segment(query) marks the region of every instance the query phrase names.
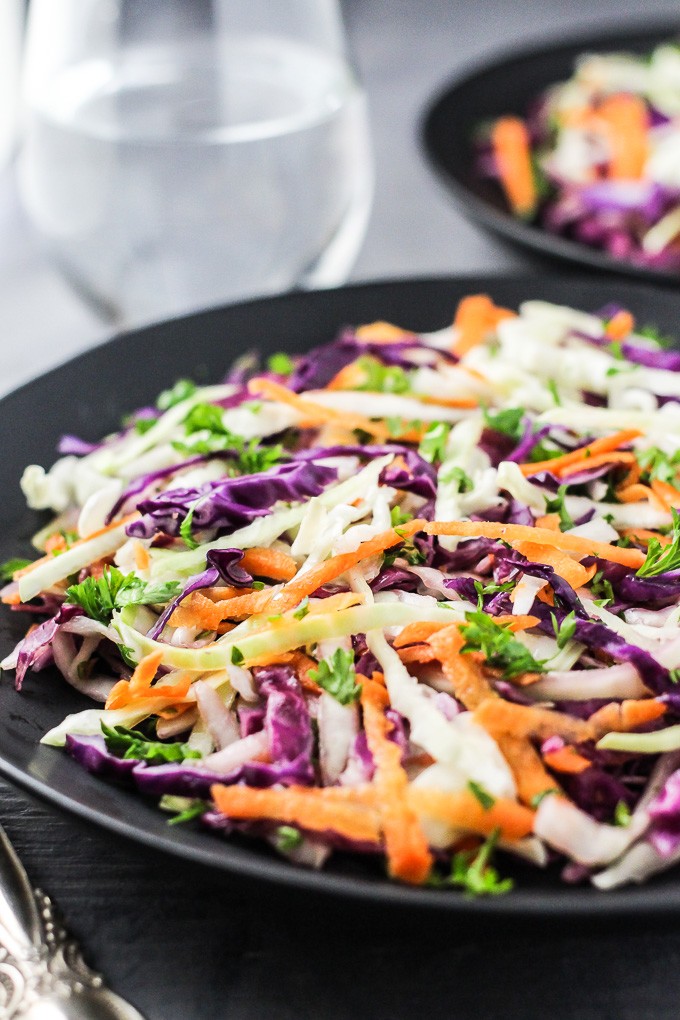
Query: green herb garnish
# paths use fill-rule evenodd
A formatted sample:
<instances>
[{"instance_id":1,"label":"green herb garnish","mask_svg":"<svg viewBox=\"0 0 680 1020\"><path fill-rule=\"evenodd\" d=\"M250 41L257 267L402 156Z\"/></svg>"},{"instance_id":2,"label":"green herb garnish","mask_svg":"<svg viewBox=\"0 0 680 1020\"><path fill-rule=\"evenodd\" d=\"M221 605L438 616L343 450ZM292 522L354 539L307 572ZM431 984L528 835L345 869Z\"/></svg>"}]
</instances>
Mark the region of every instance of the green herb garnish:
<instances>
[{"instance_id":1,"label":"green herb garnish","mask_svg":"<svg viewBox=\"0 0 680 1020\"><path fill-rule=\"evenodd\" d=\"M460 627L466 642L460 651L464 653L481 651L489 666L500 669L505 679L511 679L524 673L543 672L545 666L534 658L526 646L514 637L511 631L495 622L492 617L486 615L482 610L466 613L466 623Z\"/></svg>"},{"instance_id":2,"label":"green herb garnish","mask_svg":"<svg viewBox=\"0 0 680 1020\"><path fill-rule=\"evenodd\" d=\"M89 617L105 625L110 622L114 610L122 608L127 605L146 605L165 604L182 592L182 584L176 581L157 583L145 582L132 573L125 576L115 567L106 567L99 578L87 577L84 581L66 588L66 602L81 606Z\"/></svg>"},{"instance_id":3,"label":"green herb garnish","mask_svg":"<svg viewBox=\"0 0 680 1020\"><path fill-rule=\"evenodd\" d=\"M320 661L317 668L309 671L309 677L344 706L356 701L360 693L360 687L356 682L356 677L353 652L338 647L331 657Z\"/></svg>"}]
</instances>

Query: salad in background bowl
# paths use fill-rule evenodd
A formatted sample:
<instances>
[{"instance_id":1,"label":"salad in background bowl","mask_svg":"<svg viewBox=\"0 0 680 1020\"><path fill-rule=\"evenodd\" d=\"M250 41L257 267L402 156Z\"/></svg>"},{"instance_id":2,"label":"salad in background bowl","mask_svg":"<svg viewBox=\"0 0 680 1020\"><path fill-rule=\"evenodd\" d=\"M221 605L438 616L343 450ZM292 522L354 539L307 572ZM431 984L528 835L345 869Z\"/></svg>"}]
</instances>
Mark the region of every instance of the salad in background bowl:
<instances>
[{"instance_id":1,"label":"salad in background bowl","mask_svg":"<svg viewBox=\"0 0 680 1020\"><path fill-rule=\"evenodd\" d=\"M656 47L646 56L622 53L585 54L577 59L572 77L547 89L528 106L524 116L502 116L480 130L477 173L498 181L513 214L550 232L601 250L613 258L658 271L680 274L680 46L670 41Z\"/></svg>"}]
</instances>

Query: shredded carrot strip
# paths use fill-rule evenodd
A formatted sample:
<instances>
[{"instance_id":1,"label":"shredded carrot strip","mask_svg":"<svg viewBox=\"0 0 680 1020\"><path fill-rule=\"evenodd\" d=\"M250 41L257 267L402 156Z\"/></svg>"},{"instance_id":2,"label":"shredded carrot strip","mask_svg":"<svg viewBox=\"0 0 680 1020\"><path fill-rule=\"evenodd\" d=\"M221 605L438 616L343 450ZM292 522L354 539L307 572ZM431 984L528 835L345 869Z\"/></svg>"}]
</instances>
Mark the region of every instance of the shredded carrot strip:
<instances>
[{"instance_id":1,"label":"shredded carrot strip","mask_svg":"<svg viewBox=\"0 0 680 1020\"><path fill-rule=\"evenodd\" d=\"M566 774L579 774L592 766L592 762L590 760L581 755L570 745L567 745L557 750L543 754L543 759L546 765L555 771Z\"/></svg>"},{"instance_id":2,"label":"shredded carrot strip","mask_svg":"<svg viewBox=\"0 0 680 1020\"><path fill-rule=\"evenodd\" d=\"M418 644L428 640L433 634L447 626L447 624L424 621L411 623L406 625L394 640L393 645L396 650L410 644Z\"/></svg>"},{"instance_id":3,"label":"shredded carrot strip","mask_svg":"<svg viewBox=\"0 0 680 1020\"><path fill-rule=\"evenodd\" d=\"M363 560L382 553L422 530L426 522L417 518L396 529L390 529L360 544L355 551L336 555L309 569L285 585L272 597L268 607L275 608L277 612L283 612L295 606L306 596L310 595L319 588L340 576Z\"/></svg>"},{"instance_id":4,"label":"shredded carrot strip","mask_svg":"<svg viewBox=\"0 0 680 1020\"><path fill-rule=\"evenodd\" d=\"M596 564L588 568L582 566L568 554L549 546L531 542L517 542L516 549L529 559L535 562L541 562L553 567L556 573L569 583L575 589L582 587L588 583L595 574L597 569Z\"/></svg>"},{"instance_id":5,"label":"shredded carrot strip","mask_svg":"<svg viewBox=\"0 0 680 1020\"><path fill-rule=\"evenodd\" d=\"M67 543L63 534L59 533L56 533L49 536L45 542L45 553L50 556L54 556L56 553L65 551L67 548Z\"/></svg>"},{"instance_id":6,"label":"shredded carrot strip","mask_svg":"<svg viewBox=\"0 0 680 1020\"><path fill-rule=\"evenodd\" d=\"M371 343L378 343L383 342L388 343L406 341L413 338L414 334L395 325L384 321L377 321L372 323L359 326L355 331L355 338L362 342Z\"/></svg>"},{"instance_id":7,"label":"shredded carrot strip","mask_svg":"<svg viewBox=\"0 0 680 1020\"><path fill-rule=\"evenodd\" d=\"M106 702L106 709L113 709L122 708L138 700L163 699L172 702L182 701L186 696L191 686L191 676L187 674L175 684L158 684L153 687L151 685L163 657L163 651L159 650L151 653L140 660L129 681L121 680L113 687Z\"/></svg>"},{"instance_id":8,"label":"shredded carrot strip","mask_svg":"<svg viewBox=\"0 0 680 1020\"><path fill-rule=\"evenodd\" d=\"M597 112L606 125L606 133L610 148L610 157L608 169L608 176L613 179L624 180L638 179L642 177L648 153L648 143L647 138L648 116L646 104L640 97L625 93L621 93L604 98Z\"/></svg>"},{"instance_id":9,"label":"shredded carrot strip","mask_svg":"<svg viewBox=\"0 0 680 1020\"><path fill-rule=\"evenodd\" d=\"M494 622L512 632L518 632L532 628L538 625L540 622L539 618L531 615L522 615L502 614L494 618Z\"/></svg>"},{"instance_id":10,"label":"shredded carrot strip","mask_svg":"<svg viewBox=\"0 0 680 1020\"><path fill-rule=\"evenodd\" d=\"M475 720L486 729L493 733L502 732L513 736L537 739L546 739L551 736L557 735L569 742L577 742L589 739L592 730L587 722L559 712L538 707L518 705L499 698L490 698L479 704L474 713Z\"/></svg>"},{"instance_id":11,"label":"shredded carrot strip","mask_svg":"<svg viewBox=\"0 0 680 1020\"><path fill-rule=\"evenodd\" d=\"M453 346L453 353L461 357L468 353L471 349L484 341L490 331L501 321L506 318L515 317L515 313L495 306L489 297L483 294L465 296L459 303L454 320L454 328L456 332L456 339Z\"/></svg>"},{"instance_id":12,"label":"shredded carrot strip","mask_svg":"<svg viewBox=\"0 0 680 1020\"><path fill-rule=\"evenodd\" d=\"M366 843L377 844L379 840L379 817L377 812L369 806L362 805L354 788L326 788L322 789L291 786L285 789L263 789L237 785L213 785L211 789L211 795L218 810L228 817L240 819L270 819L297 826L305 830L322 832L333 831L346 838ZM337 796L339 790L345 795L341 798Z\"/></svg>"},{"instance_id":13,"label":"shredded carrot strip","mask_svg":"<svg viewBox=\"0 0 680 1020\"><path fill-rule=\"evenodd\" d=\"M398 649L398 653L400 658L403 663L413 663L424 664L433 661L437 658L431 647L422 645L413 645L406 648Z\"/></svg>"},{"instance_id":14,"label":"shredded carrot strip","mask_svg":"<svg viewBox=\"0 0 680 1020\"><path fill-rule=\"evenodd\" d=\"M545 528L552 531L560 531L560 521L559 514L555 513L550 513L537 518L535 523L538 528Z\"/></svg>"},{"instance_id":15,"label":"shredded carrot strip","mask_svg":"<svg viewBox=\"0 0 680 1020\"><path fill-rule=\"evenodd\" d=\"M385 688L359 675L356 680L361 684L361 701L366 739L376 767L373 784L376 788L390 874L397 879L413 884L422 884L430 873L433 859L416 815L407 802L408 778L401 764L401 750L389 737L392 725L383 711L390 704Z\"/></svg>"},{"instance_id":16,"label":"shredded carrot strip","mask_svg":"<svg viewBox=\"0 0 680 1020\"><path fill-rule=\"evenodd\" d=\"M645 699L632 699L621 702L614 702L604 706L592 715L588 721L592 735L592 739L598 739L608 732L628 732L655 720L661 717L667 710L666 704L653 698Z\"/></svg>"},{"instance_id":17,"label":"shredded carrot strip","mask_svg":"<svg viewBox=\"0 0 680 1020\"><path fill-rule=\"evenodd\" d=\"M615 314L609 321L605 327L605 334L607 338L613 341L619 341L623 340L631 334L635 327L635 320L633 316L629 311L622 309Z\"/></svg>"},{"instance_id":18,"label":"shredded carrot strip","mask_svg":"<svg viewBox=\"0 0 680 1020\"><path fill-rule=\"evenodd\" d=\"M656 496L669 512L671 508L676 508L680 506L680 491L672 485L659 479L654 479L651 483L651 488Z\"/></svg>"},{"instance_id":19,"label":"shredded carrot strip","mask_svg":"<svg viewBox=\"0 0 680 1020\"><path fill-rule=\"evenodd\" d=\"M512 772L517 788L518 797L521 802L529 806L534 806L537 798L549 791L560 790L559 785L544 767L541 759L528 738L502 732L490 731L496 741Z\"/></svg>"},{"instance_id":20,"label":"shredded carrot strip","mask_svg":"<svg viewBox=\"0 0 680 1020\"><path fill-rule=\"evenodd\" d=\"M616 497L623 503L635 503L643 501L648 501L663 512L670 512L670 508L665 497L658 493L655 489L640 483L635 483L624 487L616 488Z\"/></svg>"},{"instance_id":21,"label":"shredded carrot strip","mask_svg":"<svg viewBox=\"0 0 680 1020\"><path fill-rule=\"evenodd\" d=\"M518 117L506 116L497 120L492 128L491 142L496 160L501 183L509 203L514 213L523 217L531 216L536 208L537 194L531 158L531 149L529 133L525 123Z\"/></svg>"},{"instance_id":22,"label":"shredded carrot strip","mask_svg":"<svg viewBox=\"0 0 680 1020\"><path fill-rule=\"evenodd\" d=\"M648 545L652 539L656 540L663 546L670 544L672 540L671 536L662 534L656 531L640 528L631 527L622 529L622 535L642 544Z\"/></svg>"},{"instance_id":23,"label":"shredded carrot strip","mask_svg":"<svg viewBox=\"0 0 680 1020\"><path fill-rule=\"evenodd\" d=\"M297 565L294 559L284 552L268 548L254 547L245 551L239 566L252 575L269 578L276 580L287 581L294 577L297 571Z\"/></svg>"},{"instance_id":24,"label":"shredded carrot strip","mask_svg":"<svg viewBox=\"0 0 680 1020\"><path fill-rule=\"evenodd\" d=\"M549 471L559 475L563 469L588 458L588 467L592 464L591 458L603 453L611 452L628 443L642 435L641 431L637 429L625 429L607 437L600 438L587 445L555 458L534 463L524 463L519 465L520 469L526 477L542 471Z\"/></svg>"},{"instance_id":25,"label":"shredded carrot strip","mask_svg":"<svg viewBox=\"0 0 680 1020\"><path fill-rule=\"evenodd\" d=\"M134 545L134 551L135 565L139 571L144 571L148 569L150 564L150 555L146 546L144 546L141 542L137 541Z\"/></svg>"},{"instance_id":26,"label":"shredded carrot strip","mask_svg":"<svg viewBox=\"0 0 680 1020\"><path fill-rule=\"evenodd\" d=\"M1 600L3 604L9 605L11 606L16 605L20 605L22 601L18 591L16 591L10 594L3 595Z\"/></svg>"},{"instance_id":27,"label":"shredded carrot strip","mask_svg":"<svg viewBox=\"0 0 680 1020\"><path fill-rule=\"evenodd\" d=\"M301 427L313 427L327 423L337 423L351 430L359 429L381 439L389 439L389 430L383 422L377 422L361 415L329 408L315 402L299 396L284 386L269 379L258 377L248 382L248 388L251 393L291 406L302 415Z\"/></svg>"},{"instance_id":28,"label":"shredded carrot strip","mask_svg":"<svg viewBox=\"0 0 680 1020\"><path fill-rule=\"evenodd\" d=\"M420 814L428 816L452 826L469 829L481 835L488 835L498 828L503 838L511 840L521 839L531 833L533 828L534 813L516 802L507 798L496 798L489 807L485 808L473 794L467 791L452 793L432 788L422 787L410 787L408 794L409 804Z\"/></svg>"},{"instance_id":29,"label":"shredded carrot strip","mask_svg":"<svg viewBox=\"0 0 680 1020\"><path fill-rule=\"evenodd\" d=\"M643 564L645 557L638 549L623 548L573 535L523 525L501 524L490 522L434 522L424 525L423 529L427 534L467 537L484 537L500 539L514 545L523 541L556 547L568 551L577 553L580 557L593 556L619 563L636 569Z\"/></svg>"},{"instance_id":30,"label":"shredded carrot strip","mask_svg":"<svg viewBox=\"0 0 680 1020\"><path fill-rule=\"evenodd\" d=\"M358 360L347 365L340 369L327 385L326 389L330 391L343 390L359 390L366 380L366 374L360 366Z\"/></svg>"},{"instance_id":31,"label":"shredded carrot strip","mask_svg":"<svg viewBox=\"0 0 680 1020\"><path fill-rule=\"evenodd\" d=\"M242 595L255 593L256 589L250 587L222 586L216 586L211 588L199 589L202 595L214 602L224 601L238 597Z\"/></svg>"},{"instance_id":32,"label":"shredded carrot strip","mask_svg":"<svg viewBox=\"0 0 680 1020\"><path fill-rule=\"evenodd\" d=\"M628 452L624 452L612 451L613 452L589 456L559 469L555 472L562 478L567 478L578 473L608 464L612 466L622 464L631 465L636 462L634 455Z\"/></svg>"},{"instance_id":33,"label":"shredded carrot strip","mask_svg":"<svg viewBox=\"0 0 680 1020\"><path fill-rule=\"evenodd\" d=\"M498 697L483 673L482 666L472 654L462 654L461 650L466 642L458 625L453 624L431 635L428 641L436 656L440 660L444 676L451 682L455 696L471 711L487 699Z\"/></svg>"}]
</instances>

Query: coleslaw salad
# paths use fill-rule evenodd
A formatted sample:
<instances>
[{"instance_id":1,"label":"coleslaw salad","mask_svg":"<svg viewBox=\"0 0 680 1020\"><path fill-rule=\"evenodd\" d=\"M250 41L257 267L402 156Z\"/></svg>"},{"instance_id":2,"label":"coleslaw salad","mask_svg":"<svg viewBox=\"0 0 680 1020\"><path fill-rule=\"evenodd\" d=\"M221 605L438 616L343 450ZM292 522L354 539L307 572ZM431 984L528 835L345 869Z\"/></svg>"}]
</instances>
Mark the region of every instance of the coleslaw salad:
<instances>
[{"instance_id":1,"label":"coleslaw salad","mask_svg":"<svg viewBox=\"0 0 680 1020\"><path fill-rule=\"evenodd\" d=\"M4 662L20 690L28 674L54 664L68 682L99 704L67 718L43 737L94 773L158 800L173 824L193 824L266 841L297 864L320 868L337 851L384 857L389 875L404 883L460 887L472 896L505 893L511 886L491 862L497 849L542 867L559 860L566 881L590 881L601 890L644 879L680 859L680 630L680 356L618 306L590 313L530 300L513 312L482 294L461 300L452 326L424 335L381 322L344 330L335 341L304 356L275 355L264 369L238 363L221 386L201 387L182 379L99 444L64 436L54 467L28 466L21 481L29 506L53 512L52 520L35 538L39 559L7 564L3 600L11 609L43 616Z\"/></svg>"}]
</instances>

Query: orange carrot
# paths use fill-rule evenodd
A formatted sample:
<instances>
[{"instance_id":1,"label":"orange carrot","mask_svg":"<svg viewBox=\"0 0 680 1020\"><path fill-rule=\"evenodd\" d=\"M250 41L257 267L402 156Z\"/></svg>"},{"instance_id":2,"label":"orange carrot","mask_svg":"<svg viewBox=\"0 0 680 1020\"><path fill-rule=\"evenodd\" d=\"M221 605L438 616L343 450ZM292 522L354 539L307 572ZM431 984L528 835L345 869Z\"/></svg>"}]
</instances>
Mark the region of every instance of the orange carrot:
<instances>
[{"instance_id":1,"label":"orange carrot","mask_svg":"<svg viewBox=\"0 0 680 1020\"><path fill-rule=\"evenodd\" d=\"M422 787L410 787L408 795L408 802L418 813L452 826L468 829L481 835L488 835L498 828L503 839L517 840L531 833L533 828L534 813L516 802L507 798L498 798L486 809L470 791L452 793L432 788Z\"/></svg>"},{"instance_id":2,"label":"orange carrot","mask_svg":"<svg viewBox=\"0 0 680 1020\"><path fill-rule=\"evenodd\" d=\"M637 429L625 429L607 437L600 438L587 445L555 458L534 463L524 463L519 465L520 469L526 477L542 471L549 471L558 475L566 468L587 459L588 466L592 465L592 458L600 454L611 452L628 443L642 435L641 431Z\"/></svg>"},{"instance_id":3,"label":"orange carrot","mask_svg":"<svg viewBox=\"0 0 680 1020\"><path fill-rule=\"evenodd\" d=\"M355 331L355 338L361 342L370 343L389 343L405 341L412 339L415 334L388 322L382 321L377 321L372 323L359 326Z\"/></svg>"},{"instance_id":4,"label":"orange carrot","mask_svg":"<svg viewBox=\"0 0 680 1020\"><path fill-rule=\"evenodd\" d=\"M376 766L374 781L385 840L389 872L393 877L412 884L422 884L431 871L433 859L416 815L407 802L408 778L401 764L401 750L389 737L392 725L383 712L390 702L384 687L358 675L357 679L361 686L361 702L367 742Z\"/></svg>"},{"instance_id":5,"label":"orange carrot","mask_svg":"<svg viewBox=\"0 0 680 1020\"><path fill-rule=\"evenodd\" d=\"M622 486L616 489L616 496L619 501L623 503L635 503L643 501L648 501L658 509L663 512L670 512L670 508L665 497L663 496L653 488L640 483L635 483L627 486Z\"/></svg>"},{"instance_id":6,"label":"orange carrot","mask_svg":"<svg viewBox=\"0 0 680 1020\"><path fill-rule=\"evenodd\" d=\"M640 97L626 93L620 93L604 98L597 112L606 125L606 134L610 149L608 176L613 179L622 180L636 180L642 177L648 153L647 131L648 127L648 114L646 104Z\"/></svg>"},{"instance_id":7,"label":"orange carrot","mask_svg":"<svg viewBox=\"0 0 680 1020\"><path fill-rule=\"evenodd\" d=\"M65 551L68 548L66 540L63 534L57 532L51 535L46 539L44 548L46 555L53 556L57 553Z\"/></svg>"},{"instance_id":8,"label":"orange carrot","mask_svg":"<svg viewBox=\"0 0 680 1020\"><path fill-rule=\"evenodd\" d=\"M426 621L421 621L412 623L406 625L395 639L393 643L395 650L410 644L417 644L428 640L430 636L448 625L444 623L438 623Z\"/></svg>"},{"instance_id":9,"label":"orange carrot","mask_svg":"<svg viewBox=\"0 0 680 1020\"><path fill-rule=\"evenodd\" d=\"M163 651L159 650L149 654L140 660L129 681L121 680L113 687L106 702L105 709L115 709L122 708L137 701L160 699L175 702L181 701L186 697L191 685L191 677L188 673L178 682L174 684L158 684L152 687L151 685L163 657Z\"/></svg>"},{"instance_id":10,"label":"orange carrot","mask_svg":"<svg viewBox=\"0 0 680 1020\"><path fill-rule=\"evenodd\" d=\"M657 541L663 546L670 544L672 540L671 536L662 534L652 530L641 528L630 527L622 529L621 534L640 544L647 545L653 539Z\"/></svg>"},{"instance_id":11,"label":"orange carrot","mask_svg":"<svg viewBox=\"0 0 680 1020\"><path fill-rule=\"evenodd\" d=\"M134 545L134 555L136 568L140 571L144 571L148 569L150 564L150 555L146 546L145 546L138 540Z\"/></svg>"},{"instance_id":12,"label":"orange carrot","mask_svg":"<svg viewBox=\"0 0 680 1020\"><path fill-rule=\"evenodd\" d=\"M453 352L461 358L472 349L484 341L491 330L501 321L506 318L515 317L515 313L509 310L497 307L486 294L464 296L459 303L453 324L456 331L456 339L453 346Z\"/></svg>"},{"instance_id":13,"label":"orange carrot","mask_svg":"<svg viewBox=\"0 0 680 1020\"><path fill-rule=\"evenodd\" d=\"M326 389L330 391L343 390L355 390L359 389L364 385L367 378L357 359L339 370L327 385Z\"/></svg>"},{"instance_id":14,"label":"orange carrot","mask_svg":"<svg viewBox=\"0 0 680 1020\"><path fill-rule=\"evenodd\" d=\"M357 791L350 787L343 787L321 789L291 786L285 789L263 789L237 785L226 786L219 784L211 787L211 795L218 810L227 817L239 819L270 819L283 823L298 826L305 830L322 832L333 831L348 839L375 844L379 841L379 817L377 811L357 801ZM344 794L342 800L336 795L339 790Z\"/></svg>"},{"instance_id":15,"label":"orange carrot","mask_svg":"<svg viewBox=\"0 0 680 1020\"><path fill-rule=\"evenodd\" d=\"M530 137L525 123L518 117L505 116L496 121L492 129L491 141L502 186L513 212L518 216L529 217L534 213L537 201L537 194L531 158Z\"/></svg>"},{"instance_id":16,"label":"orange carrot","mask_svg":"<svg viewBox=\"0 0 680 1020\"><path fill-rule=\"evenodd\" d=\"M591 716L588 721L591 729L592 739L598 739L608 732L628 732L655 720L663 715L667 709L666 704L653 698L626 700L605 705Z\"/></svg>"},{"instance_id":17,"label":"orange carrot","mask_svg":"<svg viewBox=\"0 0 680 1020\"><path fill-rule=\"evenodd\" d=\"M393 547L422 530L426 522L419 519L414 519L396 529L389 529L360 544L356 550L331 557L301 574L285 585L272 597L268 607L283 612L299 604L302 599L310 595L318 588L332 581L365 559L378 555Z\"/></svg>"},{"instance_id":18,"label":"orange carrot","mask_svg":"<svg viewBox=\"0 0 680 1020\"><path fill-rule=\"evenodd\" d=\"M475 720L486 729L493 733L501 732L516 736L543 740L556 735L561 736L566 742L578 742L589 739L591 735L591 728L587 722L559 712L539 707L518 705L499 698L490 698L479 704L474 713Z\"/></svg>"},{"instance_id":19,"label":"orange carrot","mask_svg":"<svg viewBox=\"0 0 680 1020\"><path fill-rule=\"evenodd\" d=\"M276 580L286 581L294 577L297 571L297 565L294 559L284 552L268 548L254 547L245 551L239 566L251 574L260 577L264 577Z\"/></svg>"},{"instance_id":20,"label":"orange carrot","mask_svg":"<svg viewBox=\"0 0 680 1020\"><path fill-rule=\"evenodd\" d=\"M680 491L672 485L659 479L655 479L651 481L651 489L657 497L665 506L669 513L672 507L676 508L680 506Z\"/></svg>"},{"instance_id":21,"label":"orange carrot","mask_svg":"<svg viewBox=\"0 0 680 1020\"><path fill-rule=\"evenodd\" d=\"M533 807L537 798L549 791L560 790L559 785L546 770L538 754L528 738L516 736L506 733L491 731L491 734L497 743L511 770L515 781L519 800L526 805Z\"/></svg>"},{"instance_id":22,"label":"orange carrot","mask_svg":"<svg viewBox=\"0 0 680 1020\"><path fill-rule=\"evenodd\" d=\"M539 618L531 615L522 615L502 614L493 618L494 622L499 625L512 632L518 632L532 628L538 625L540 621Z\"/></svg>"},{"instance_id":23,"label":"orange carrot","mask_svg":"<svg viewBox=\"0 0 680 1020\"><path fill-rule=\"evenodd\" d=\"M383 440L389 438L389 431L384 422L377 422L361 415L329 408L294 393L286 387L272 380L258 377L248 382L248 388L251 393L286 404L299 412L302 417L300 427L314 427L327 423L336 423L352 430L359 429Z\"/></svg>"},{"instance_id":24,"label":"orange carrot","mask_svg":"<svg viewBox=\"0 0 680 1020\"><path fill-rule=\"evenodd\" d=\"M577 553L580 557L593 556L619 563L637 569L644 563L645 556L638 550L630 548L623 548L573 535L523 525L501 524L490 522L473 522L469 521L435 522L424 525L423 529L427 534L467 537L485 537L499 539L514 545L523 541L541 544Z\"/></svg>"},{"instance_id":25,"label":"orange carrot","mask_svg":"<svg viewBox=\"0 0 680 1020\"><path fill-rule=\"evenodd\" d=\"M605 327L605 336L612 341L622 341L632 333L635 327L635 320L631 313L625 309L621 309L610 319Z\"/></svg>"},{"instance_id":26,"label":"orange carrot","mask_svg":"<svg viewBox=\"0 0 680 1020\"><path fill-rule=\"evenodd\" d=\"M422 644L418 645L412 645L406 648L398 649L398 654L402 662L406 664L411 663L424 664L433 661L437 658L431 647Z\"/></svg>"},{"instance_id":27,"label":"orange carrot","mask_svg":"<svg viewBox=\"0 0 680 1020\"><path fill-rule=\"evenodd\" d=\"M454 695L471 711L487 699L494 699L497 695L484 675L482 667L473 655L461 653L465 640L458 625L453 624L431 635L428 641L436 656L440 660L444 676L451 682Z\"/></svg>"},{"instance_id":28,"label":"orange carrot","mask_svg":"<svg viewBox=\"0 0 680 1020\"><path fill-rule=\"evenodd\" d=\"M605 453L585 457L581 460L572 463L556 471L560 478L567 478L580 472L605 465L633 465L636 461L634 455L628 452L622 452L614 451L609 453Z\"/></svg>"},{"instance_id":29,"label":"orange carrot","mask_svg":"<svg viewBox=\"0 0 680 1020\"><path fill-rule=\"evenodd\" d=\"M592 766L592 762L590 760L581 755L570 745L566 745L560 749L543 754L543 760L548 767L558 772L566 774L579 774Z\"/></svg>"},{"instance_id":30,"label":"orange carrot","mask_svg":"<svg viewBox=\"0 0 680 1020\"><path fill-rule=\"evenodd\" d=\"M517 542L515 548L529 559L535 562L541 562L553 567L556 573L569 583L575 589L583 586L589 582L596 572L597 568L595 564L589 568L585 568L568 554L549 546L531 542Z\"/></svg>"},{"instance_id":31,"label":"orange carrot","mask_svg":"<svg viewBox=\"0 0 680 1020\"><path fill-rule=\"evenodd\" d=\"M555 513L550 513L537 518L535 523L538 528L545 528L552 531L560 531L560 521L559 514Z\"/></svg>"}]
</instances>

